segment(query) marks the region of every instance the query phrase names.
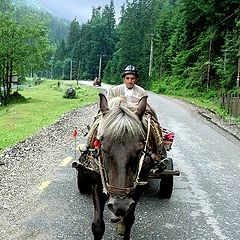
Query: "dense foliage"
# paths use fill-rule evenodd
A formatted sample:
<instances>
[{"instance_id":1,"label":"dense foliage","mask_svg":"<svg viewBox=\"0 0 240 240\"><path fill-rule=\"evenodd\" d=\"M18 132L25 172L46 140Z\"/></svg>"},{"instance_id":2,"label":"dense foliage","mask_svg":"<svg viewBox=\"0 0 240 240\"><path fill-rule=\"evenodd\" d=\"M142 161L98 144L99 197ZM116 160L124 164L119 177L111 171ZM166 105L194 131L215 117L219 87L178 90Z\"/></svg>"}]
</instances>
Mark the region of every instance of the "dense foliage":
<instances>
[{"instance_id":1,"label":"dense foliage","mask_svg":"<svg viewBox=\"0 0 240 240\"><path fill-rule=\"evenodd\" d=\"M112 1L104 9L98 8L93 9L92 18L87 23L80 25L76 19L72 21L67 42L62 42L57 50L55 62L57 66L62 66L63 70L59 71L55 70L57 77L70 78L71 69L73 79L80 78L93 78L98 76L100 55L102 55L104 75L104 81L113 84L121 83L120 75L125 66L129 64L137 65L140 75L140 85L158 92L179 93L186 95L195 95L208 90L226 91L236 88L237 75L239 75L240 23L240 4L238 0L227 0L221 1L211 0L207 1L179 0L127 0L122 9L120 21L116 26L114 18L114 6ZM64 66L68 66L63 76ZM153 61L150 62L150 54ZM151 45L153 49L151 54Z\"/></svg>"},{"instance_id":2,"label":"dense foliage","mask_svg":"<svg viewBox=\"0 0 240 240\"><path fill-rule=\"evenodd\" d=\"M133 0L132 2L127 1L122 11L122 16L118 27L119 39L118 47L112 59L108 64L105 70L105 80L110 83L118 83L120 74L125 65L132 63L138 67L141 77L140 84L144 86L155 90L159 92L174 92L181 89L183 94L188 95L195 94L205 90L214 89L225 91L235 88L237 77L239 73L240 43L240 2L237 0L227 0L221 1L211 0L207 1L181 0ZM151 37L153 44L153 61L151 67L151 72L149 72L149 64Z\"/></svg>"},{"instance_id":3,"label":"dense foliage","mask_svg":"<svg viewBox=\"0 0 240 240\"><path fill-rule=\"evenodd\" d=\"M50 38L48 34L47 22L44 21L45 17L50 15L20 5L13 5L11 0L2 0L0 3L0 104L7 104L10 99L13 81L13 75L23 78L31 72L43 69L46 67L49 56L53 51L53 47L50 43Z\"/></svg>"}]
</instances>

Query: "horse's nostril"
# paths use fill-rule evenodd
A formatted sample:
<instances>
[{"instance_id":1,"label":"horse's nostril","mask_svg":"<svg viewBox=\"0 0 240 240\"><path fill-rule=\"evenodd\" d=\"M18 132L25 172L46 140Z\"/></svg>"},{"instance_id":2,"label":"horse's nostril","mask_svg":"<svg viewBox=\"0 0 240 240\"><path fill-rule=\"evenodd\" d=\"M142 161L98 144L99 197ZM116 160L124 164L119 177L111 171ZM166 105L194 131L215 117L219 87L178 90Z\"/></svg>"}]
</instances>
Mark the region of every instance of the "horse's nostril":
<instances>
[{"instance_id":1,"label":"horse's nostril","mask_svg":"<svg viewBox=\"0 0 240 240\"><path fill-rule=\"evenodd\" d=\"M108 208L111 210L113 210L113 203L108 203Z\"/></svg>"},{"instance_id":2,"label":"horse's nostril","mask_svg":"<svg viewBox=\"0 0 240 240\"><path fill-rule=\"evenodd\" d=\"M122 209L117 209L116 213L114 214L119 217L121 216L124 216L126 214L126 210Z\"/></svg>"},{"instance_id":3,"label":"horse's nostril","mask_svg":"<svg viewBox=\"0 0 240 240\"><path fill-rule=\"evenodd\" d=\"M130 207L129 208L133 207L133 206L135 203L134 199L131 203L130 201Z\"/></svg>"},{"instance_id":4,"label":"horse's nostril","mask_svg":"<svg viewBox=\"0 0 240 240\"><path fill-rule=\"evenodd\" d=\"M109 201L107 205L110 211L112 211L116 216L120 217L125 215L129 209L130 208L132 208L134 206L135 202L132 198L126 198L114 197L110 197Z\"/></svg>"}]
</instances>

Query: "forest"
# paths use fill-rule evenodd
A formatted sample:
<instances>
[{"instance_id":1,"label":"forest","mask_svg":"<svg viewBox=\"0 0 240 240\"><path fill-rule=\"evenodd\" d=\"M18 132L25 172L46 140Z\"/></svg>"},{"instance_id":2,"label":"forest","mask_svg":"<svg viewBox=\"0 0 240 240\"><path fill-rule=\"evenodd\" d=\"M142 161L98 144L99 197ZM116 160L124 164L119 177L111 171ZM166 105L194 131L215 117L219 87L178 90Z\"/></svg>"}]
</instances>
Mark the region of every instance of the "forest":
<instances>
[{"instance_id":1,"label":"forest","mask_svg":"<svg viewBox=\"0 0 240 240\"><path fill-rule=\"evenodd\" d=\"M211 98L227 92L239 92L240 64L240 4L239 0L148 0L127 0L122 7L120 19L116 19L114 1L110 0L108 5L93 8L91 17L86 23L79 23L76 18L69 22L55 17L44 11L17 4L13 4L11 0L1 0L0 7L0 96L3 103L7 103L11 95L12 75L17 74L22 78L35 76L53 79L93 79L100 76L103 82L114 84L121 83L121 73L127 64L132 64L136 66L140 74L139 84L147 89L160 93L199 97L203 96ZM101 61L101 71L98 70Z\"/></svg>"}]
</instances>

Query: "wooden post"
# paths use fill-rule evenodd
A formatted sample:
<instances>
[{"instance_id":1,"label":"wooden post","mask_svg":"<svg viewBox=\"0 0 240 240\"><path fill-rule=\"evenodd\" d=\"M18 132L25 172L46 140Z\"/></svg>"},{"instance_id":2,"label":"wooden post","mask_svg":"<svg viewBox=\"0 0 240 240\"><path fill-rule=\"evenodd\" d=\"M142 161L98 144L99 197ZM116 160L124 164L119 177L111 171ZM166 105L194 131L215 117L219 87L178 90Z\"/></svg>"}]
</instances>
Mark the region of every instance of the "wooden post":
<instances>
[{"instance_id":1,"label":"wooden post","mask_svg":"<svg viewBox=\"0 0 240 240\"><path fill-rule=\"evenodd\" d=\"M106 55L104 55L100 54L99 61L99 66L98 79L99 83L101 83L101 72L102 68L101 70L102 66L102 57Z\"/></svg>"},{"instance_id":2,"label":"wooden post","mask_svg":"<svg viewBox=\"0 0 240 240\"><path fill-rule=\"evenodd\" d=\"M77 78L77 86L78 84L78 80L81 80L79 79L80 75L80 65L81 63L79 59L78 69Z\"/></svg>"},{"instance_id":3,"label":"wooden post","mask_svg":"<svg viewBox=\"0 0 240 240\"><path fill-rule=\"evenodd\" d=\"M225 49L224 54L224 74L226 74L226 67L227 55L227 51Z\"/></svg>"},{"instance_id":4,"label":"wooden post","mask_svg":"<svg viewBox=\"0 0 240 240\"><path fill-rule=\"evenodd\" d=\"M71 58L70 60L70 80L72 80L73 66L73 62Z\"/></svg>"},{"instance_id":5,"label":"wooden post","mask_svg":"<svg viewBox=\"0 0 240 240\"><path fill-rule=\"evenodd\" d=\"M153 55L153 34L150 35L151 37L150 54L149 65L149 76L150 78L152 73L152 69Z\"/></svg>"},{"instance_id":6,"label":"wooden post","mask_svg":"<svg viewBox=\"0 0 240 240\"><path fill-rule=\"evenodd\" d=\"M208 90L210 83L210 77L211 63L211 56L212 42L212 35L210 41L209 46L208 61L208 67L207 71L208 69L207 74L207 90Z\"/></svg>"}]
</instances>

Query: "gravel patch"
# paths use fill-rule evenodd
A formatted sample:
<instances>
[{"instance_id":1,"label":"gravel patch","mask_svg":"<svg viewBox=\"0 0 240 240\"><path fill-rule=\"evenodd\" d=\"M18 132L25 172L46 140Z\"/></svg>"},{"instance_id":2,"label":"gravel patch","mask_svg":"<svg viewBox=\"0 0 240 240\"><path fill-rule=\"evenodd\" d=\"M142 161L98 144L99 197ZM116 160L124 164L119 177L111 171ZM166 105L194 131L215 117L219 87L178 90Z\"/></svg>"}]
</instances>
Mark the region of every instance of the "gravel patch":
<instances>
[{"instance_id":1,"label":"gravel patch","mask_svg":"<svg viewBox=\"0 0 240 240\"><path fill-rule=\"evenodd\" d=\"M29 207L33 205L31 201L34 199L34 195L38 195L39 193L38 187L42 181L53 177L54 173L52 169L58 169L59 161L68 156L73 156L75 146L72 134L74 127L77 127L79 131L79 135L76 142L80 143L85 139L83 134L87 132L86 124L91 124L98 110L98 104L93 104L83 108L69 112L63 115L57 122L50 126L42 129L39 132L23 141L3 151L0 156L0 216L0 226L5 226L5 229L8 229L7 233L10 234L9 228L14 230L14 225L18 226L16 220L25 216L26 212L29 212ZM5 236L6 231L2 228L0 228L0 239L11 239L10 236ZM14 212L15 208L21 209L21 212Z\"/></svg>"},{"instance_id":2,"label":"gravel patch","mask_svg":"<svg viewBox=\"0 0 240 240\"><path fill-rule=\"evenodd\" d=\"M206 109L202 107L197 106L193 103L190 103L179 99L175 99L178 103L183 105L191 111L196 113L198 114L210 122L226 132L233 136L235 139L240 140L240 124L237 124L232 121L229 118L229 121L224 120L224 119L217 115L214 111Z\"/></svg>"},{"instance_id":3,"label":"gravel patch","mask_svg":"<svg viewBox=\"0 0 240 240\"><path fill-rule=\"evenodd\" d=\"M240 140L240 125L232 122L231 120L227 121L217 115L212 111L203 108L197 107L196 107L199 114L205 118L209 121L223 130L229 133L233 136L238 140Z\"/></svg>"}]
</instances>

